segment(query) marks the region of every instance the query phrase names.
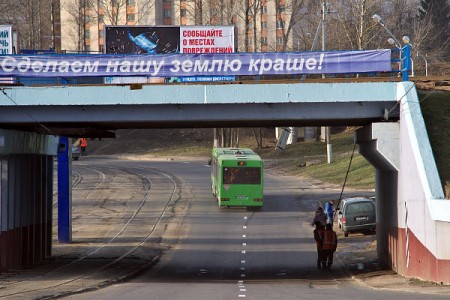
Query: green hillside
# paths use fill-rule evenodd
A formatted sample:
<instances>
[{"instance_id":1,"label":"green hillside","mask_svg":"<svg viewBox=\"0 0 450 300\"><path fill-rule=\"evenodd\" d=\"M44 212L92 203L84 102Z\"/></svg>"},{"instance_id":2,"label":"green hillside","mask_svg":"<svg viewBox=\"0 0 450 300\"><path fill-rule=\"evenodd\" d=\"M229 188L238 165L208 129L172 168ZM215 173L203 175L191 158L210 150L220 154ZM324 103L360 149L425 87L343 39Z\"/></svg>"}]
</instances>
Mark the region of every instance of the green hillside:
<instances>
[{"instance_id":1,"label":"green hillside","mask_svg":"<svg viewBox=\"0 0 450 300\"><path fill-rule=\"evenodd\" d=\"M419 98L421 102L421 106L432 148L440 175L442 183L445 187L446 198L450 198L450 92L430 92L426 93L419 93Z\"/></svg>"},{"instance_id":2,"label":"green hillside","mask_svg":"<svg viewBox=\"0 0 450 300\"><path fill-rule=\"evenodd\" d=\"M270 166L291 174L309 176L336 184L343 184L353 148L354 131L332 135L334 161L331 165L326 162L326 144L319 142L304 142L288 146L286 150L282 151L269 150L265 149L259 151L264 158L277 158L277 162L269 161ZM447 198L450 198L450 92L433 91L425 93L419 93L424 118L437 165ZM358 154L357 147L346 184L348 187L374 189L374 168Z\"/></svg>"}]
</instances>

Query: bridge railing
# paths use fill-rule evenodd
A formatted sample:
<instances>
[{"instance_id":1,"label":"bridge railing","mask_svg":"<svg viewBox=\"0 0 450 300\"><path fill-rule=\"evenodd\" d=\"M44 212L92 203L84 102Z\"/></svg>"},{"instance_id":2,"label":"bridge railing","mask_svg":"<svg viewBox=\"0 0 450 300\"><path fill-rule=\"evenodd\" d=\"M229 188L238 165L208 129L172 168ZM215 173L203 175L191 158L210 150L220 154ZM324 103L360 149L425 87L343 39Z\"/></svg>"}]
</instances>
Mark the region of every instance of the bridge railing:
<instances>
[{"instance_id":1,"label":"bridge railing","mask_svg":"<svg viewBox=\"0 0 450 300\"><path fill-rule=\"evenodd\" d=\"M392 72L395 73L401 73L402 75L402 81L408 81L409 79L409 73L411 70L411 45L407 43L404 47L391 49L392 53L392 59L393 65L397 67L397 69L393 68Z\"/></svg>"}]
</instances>

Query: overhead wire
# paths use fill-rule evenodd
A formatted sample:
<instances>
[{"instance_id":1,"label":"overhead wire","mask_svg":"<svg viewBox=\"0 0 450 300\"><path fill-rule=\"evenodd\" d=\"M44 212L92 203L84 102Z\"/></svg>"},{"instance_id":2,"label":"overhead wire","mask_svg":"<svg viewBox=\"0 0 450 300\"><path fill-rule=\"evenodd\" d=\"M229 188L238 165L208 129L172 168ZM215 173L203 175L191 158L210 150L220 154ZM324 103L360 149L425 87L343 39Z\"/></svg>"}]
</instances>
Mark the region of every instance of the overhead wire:
<instances>
[{"instance_id":1,"label":"overhead wire","mask_svg":"<svg viewBox=\"0 0 450 300\"><path fill-rule=\"evenodd\" d=\"M344 190L348 177L350 170L350 169L354 155L357 144L355 143L354 142L354 147L352 153L349 163L347 171L345 177L344 181L339 198L336 207L339 207L340 203L342 199L342 197Z\"/></svg>"}]
</instances>

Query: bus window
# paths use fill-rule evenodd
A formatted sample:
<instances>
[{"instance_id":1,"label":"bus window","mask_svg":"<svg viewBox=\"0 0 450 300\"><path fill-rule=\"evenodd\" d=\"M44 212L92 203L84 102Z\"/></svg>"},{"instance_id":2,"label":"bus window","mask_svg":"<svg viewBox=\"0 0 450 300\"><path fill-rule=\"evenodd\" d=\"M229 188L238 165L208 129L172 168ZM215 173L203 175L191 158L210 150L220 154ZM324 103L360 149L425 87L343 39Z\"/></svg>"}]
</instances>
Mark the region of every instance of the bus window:
<instances>
[{"instance_id":1,"label":"bus window","mask_svg":"<svg viewBox=\"0 0 450 300\"><path fill-rule=\"evenodd\" d=\"M223 167L223 184L261 184L261 168L257 167Z\"/></svg>"}]
</instances>

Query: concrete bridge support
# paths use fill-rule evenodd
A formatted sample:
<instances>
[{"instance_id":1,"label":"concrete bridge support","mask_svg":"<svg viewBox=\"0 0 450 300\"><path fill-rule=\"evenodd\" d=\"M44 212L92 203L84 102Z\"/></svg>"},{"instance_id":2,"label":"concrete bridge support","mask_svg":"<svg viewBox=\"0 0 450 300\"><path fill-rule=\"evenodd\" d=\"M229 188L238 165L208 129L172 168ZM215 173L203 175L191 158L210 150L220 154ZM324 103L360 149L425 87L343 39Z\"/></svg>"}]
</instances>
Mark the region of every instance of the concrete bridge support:
<instances>
[{"instance_id":1,"label":"concrete bridge support","mask_svg":"<svg viewBox=\"0 0 450 300\"><path fill-rule=\"evenodd\" d=\"M360 147L360 153L375 166L376 170L377 233L378 253L380 260L402 275L440 283L450 284L450 206L450 201L444 197L443 190L416 93L411 83L399 84L397 97L400 109L400 120L396 123L374 123L357 130L356 141Z\"/></svg>"},{"instance_id":2,"label":"concrete bridge support","mask_svg":"<svg viewBox=\"0 0 450 300\"><path fill-rule=\"evenodd\" d=\"M51 255L52 227L53 174L53 157L56 153L57 137L48 136L25 132L0 130L0 167L1 171L0 202L0 272L12 269L23 269L40 263Z\"/></svg>"},{"instance_id":3,"label":"concrete bridge support","mask_svg":"<svg viewBox=\"0 0 450 300\"><path fill-rule=\"evenodd\" d=\"M396 231L392 229L397 227L398 220L397 207L398 172L399 164L399 123L374 123L358 130L356 134L356 141L359 145L360 153L376 168L375 175L375 193L377 208L377 250L379 258L385 265L392 266L395 255L392 250L396 248L394 244L397 238Z\"/></svg>"}]
</instances>

